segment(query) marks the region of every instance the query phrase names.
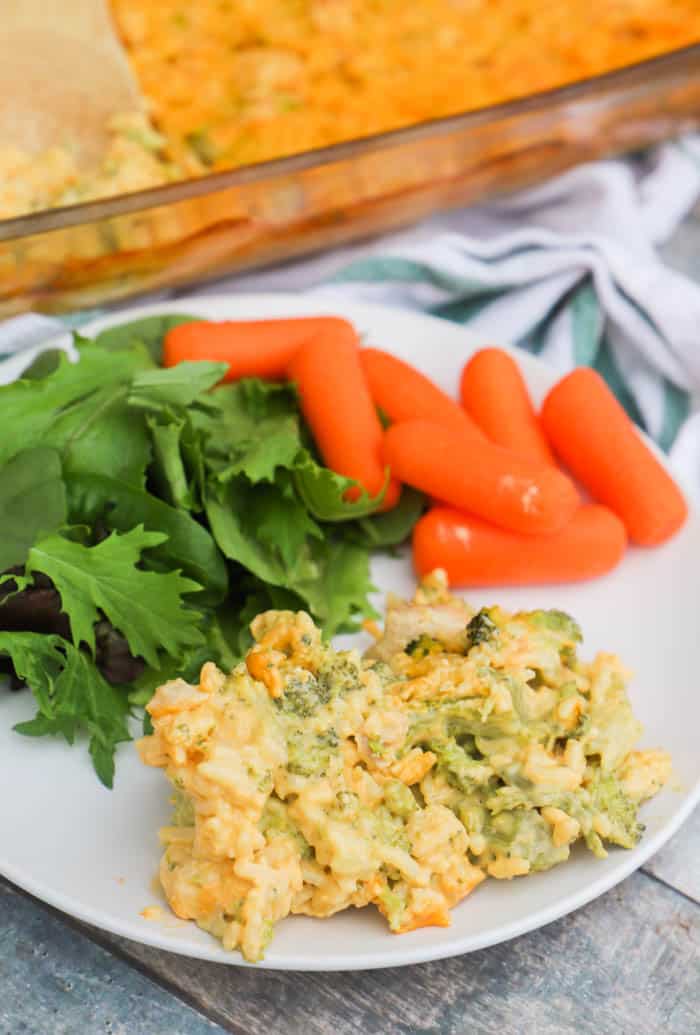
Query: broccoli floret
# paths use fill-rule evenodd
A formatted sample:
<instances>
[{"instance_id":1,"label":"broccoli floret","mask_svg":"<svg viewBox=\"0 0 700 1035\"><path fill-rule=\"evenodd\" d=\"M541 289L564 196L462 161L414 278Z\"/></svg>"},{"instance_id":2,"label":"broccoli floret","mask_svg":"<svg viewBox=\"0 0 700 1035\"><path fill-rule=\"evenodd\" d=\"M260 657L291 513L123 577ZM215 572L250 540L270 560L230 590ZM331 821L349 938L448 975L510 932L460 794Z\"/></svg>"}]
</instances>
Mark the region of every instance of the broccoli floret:
<instances>
[{"instance_id":1,"label":"broccoli floret","mask_svg":"<svg viewBox=\"0 0 700 1035\"><path fill-rule=\"evenodd\" d=\"M291 774L309 777L317 777L325 775L332 755L337 748L339 741L335 730L331 728L322 733L316 734L310 731L295 730L288 737L287 743L288 749L288 769Z\"/></svg>"},{"instance_id":2,"label":"broccoli floret","mask_svg":"<svg viewBox=\"0 0 700 1035\"><path fill-rule=\"evenodd\" d=\"M361 686L357 664L350 658L341 654L337 654L325 659L315 676L309 673L303 678L295 677L288 680L281 696L275 699L276 707L286 715L307 718L316 714L319 709L330 702L333 698L346 695Z\"/></svg>"},{"instance_id":3,"label":"broccoli floret","mask_svg":"<svg viewBox=\"0 0 700 1035\"><path fill-rule=\"evenodd\" d=\"M398 780L389 780L384 786L384 803L392 814L399 817L404 818L408 817L417 807L416 800L411 790L405 784Z\"/></svg>"},{"instance_id":4,"label":"broccoli floret","mask_svg":"<svg viewBox=\"0 0 700 1035\"><path fill-rule=\"evenodd\" d=\"M185 138L187 145L195 154L205 166L209 166L213 165L216 159L216 154L213 142L205 129L201 128L190 132Z\"/></svg>"},{"instance_id":5,"label":"broccoli floret","mask_svg":"<svg viewBox=\"0 0 700 1035\"><path fill-rule=\"evenodd\" d=\"M321 707L329 702L331 697L331 689L329 683L313 678L307 680L293 679L287 684L282 695L274 700L276 705L284 714L297 716L301 718L307 718L314 714Z\"/></svg>"},{"instance_id":6,"label":"broccoli floret","mask_svg":"<svg viewBox=\"0 0 700 1035\"><path fill-rule=\"evenodd\" d=\"M489 846L509 858L517 857L528 860L532 872L546 870L568 858L569 852L568 845L554 845L550 827L536 810L525 807L511 811L505 810L490 818L486 824L486 835Z\"/></svg>"},{"instance_id":7,"label":"broccoli floret","mask_svg":"<svg viewBox=\"0 0 700 1035\"><path fill-rule=\"evenodd\" d=\"M317 681L319 692L325 703L333 697L338 696L343 697L350 693L355 691L362 685L359 678L359 671L356 663L349 657L340 653L326 659L317 673Z\"/></svg>"},{"instance_id":8,"label":"broccoli floret","mask_svg":"<svg viewBox=\"0 0 700 1035\"><path fill-rule=\"evenodd\" d=\"M533 623L550 631L560 634L562 640L571 644L580 643L582 639L582 633L579 625L572 617L560 610L552 609L548 610L532 611L530 618Z\"/></svg>"},{"instance_id":9,"label":"broccoli floret","mask_svg":"<svg viewBox=\"0 0 700 1035\"><path fill-rule=\"evenodd\" d=\"M395 931L401 927L407 903L407 891L404 885L399 885L394 889L386 886L378 895L378 899L391 930Z\"/></svg>"},{"instance_id":10,"label":"broccoli floret","mask_svg":"<svg viewBox=\"0 0 700 1035\"><path fill-rule=\"evenodd\" d=\"M403 818L396 815L386 806L382 804L371 810L371 819L373 830L373 838L395 847L401 848L403 851L410 852L410 844Z\"/></svg>"},{"instance_id":11,"label":"broccoli floret","mask_svg":"<svg viewBox=\"0 0 700 1035\"><path fill-rule=\"evenodd\" d=\"M447 780L451 785L464 793L470 793L478 787L487 784L493 773L487 763L473 758L453 738L446 741L430 742L428 746L437 757L437 766L442 769Z\"/></svg>"},{"instance_id":12,"label":"broccoli floret","mask_svg":"<svg viewBox=\"0 0 700 1035\"><path fill-rule=\"evenodd\" d=\"M306 859L313 857L313 850L289 815L286 805L273 794L266 803L258 824L260 830L270 840L283 835L291 837L296 843L302 857Z\"/></svg>"},{"instance_id":13,"label":"broccoli floret","mask_svg":"<svg viewBox=\"0 0 700 1035\"><path fill-rule=\"evenodd\" d=\"M466 627L467 641L467 652L479 644L487 642L491 639L497 628L491 617L487 609L483 608L470 620Z\"/></svg>"},{"instance_id":14,"label":"broccoli floret","mask_svg":"<svg viewBox=\"0 0 700 1035\"><path fill-rule=\"evenodd\" d=\"M531 623L537 627L542 628L553 634L559 642L559 652L562 665L570 669L576 669L577 661L576 645L582 641L582 633L579 625L572 617L559 609L532 611L529 616Z\"/></svg>"},{"instance_id":15,"label":"broccoli floret","mask_svg":"<svg viewBox=\"0 0 700 1035\"><path fill-rule=\"evenodd\" d=\"M181 826L188 827L194 825L194 809L192 800L187 796L181 788L176 785L172 800L173 808L173 813L171 822L173 826Z\"/></svg>"},{"instance_id":16,"label":"broccoli floret","mask_svg":"<svg viewBox=\"0 0 700 1035\"><path fill-rule=\"evenodd\" d=\"M414 658L421 659L431 654L441 653L445 650L444 645L435 639L424 634L419 637L409 642L404 649L405 653Z\"/></svg>"},{"instance_id":17,"label":"broccoli floret","mask_svg":"<svg viewBox=\"0 0 700 1035\"><path fill-rule=\"evenodd\" d=\"M640 840L645 828L637 819L637 806L625 792L616 776L598 771L588 789L592 798L594 811L603 814L610 824L610 831L602 836L604 840L625 848L633 848Z\"/></svg>"}]
</instances>

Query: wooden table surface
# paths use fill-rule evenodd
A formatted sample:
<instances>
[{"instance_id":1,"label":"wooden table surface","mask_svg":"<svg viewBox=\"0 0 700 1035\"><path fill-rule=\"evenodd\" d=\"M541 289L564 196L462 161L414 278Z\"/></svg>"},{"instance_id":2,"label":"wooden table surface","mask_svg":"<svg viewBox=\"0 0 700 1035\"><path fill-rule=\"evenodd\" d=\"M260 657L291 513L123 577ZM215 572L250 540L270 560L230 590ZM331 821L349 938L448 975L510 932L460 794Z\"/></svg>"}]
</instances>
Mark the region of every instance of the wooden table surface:
<instances>
[{"instance_id":1,"label":"wooden table surface","mask_svg":"<svg viewBox=\"0 0 700 1035\"><path fill-rule=\"evenodd\" d=\"M393 970L323 974L277 973L189 960L105 934L61 915L0 879L0 1035L200 1035L229 1032L241 1035L547 1035L698 1035L700 1031L700 811L696 811L678 834L641 870L588 906L529 935L460 958ZM663 250L668 262L700 279L700 206Z\"/></svg>"}]
</instances>

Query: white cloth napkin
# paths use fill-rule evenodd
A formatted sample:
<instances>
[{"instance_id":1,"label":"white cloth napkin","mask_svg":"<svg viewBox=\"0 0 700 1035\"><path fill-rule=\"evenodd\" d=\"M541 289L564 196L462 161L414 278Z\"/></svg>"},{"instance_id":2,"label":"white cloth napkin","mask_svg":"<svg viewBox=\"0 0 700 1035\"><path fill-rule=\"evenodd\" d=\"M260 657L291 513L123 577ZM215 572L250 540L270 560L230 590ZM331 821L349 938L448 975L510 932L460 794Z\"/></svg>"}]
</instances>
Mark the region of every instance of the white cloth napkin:
<instances>
[{"instance_id":1,"label":"white cloth napkin","mask_svg":"<svg viewBox=\"0 0 700 1035\"><path fill-rule=\"evenodd\" d=\"M437 216L410 230L266 271L226 279L197 290L201 294L229 291L310 291L406 306L464 323L487 343L512 342L539 354L562 372L582 363L598 368L631 414L671 456L672 464L690 492L700 498L700 284L664 265L658 251L700 196L700 137L688 137L637 157L582 165L538 187L487 204ZM0 354L35 345L62 323L31 315L0 324ZM72 326L96 313L75 315Z\"/></svg>"}]
</instances>

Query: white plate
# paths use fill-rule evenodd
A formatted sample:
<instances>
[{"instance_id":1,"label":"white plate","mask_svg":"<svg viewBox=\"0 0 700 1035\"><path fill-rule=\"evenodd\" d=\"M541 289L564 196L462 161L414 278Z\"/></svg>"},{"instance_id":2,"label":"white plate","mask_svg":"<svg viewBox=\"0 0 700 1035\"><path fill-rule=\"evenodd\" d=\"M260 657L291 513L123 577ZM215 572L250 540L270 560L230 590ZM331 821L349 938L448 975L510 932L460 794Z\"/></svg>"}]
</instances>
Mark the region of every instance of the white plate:
<instances>
[{"instance_id":1,"label":"white plate","mask_svg":"<svg viewBox=\"0 0 700 1035\"><path fill-rule=\"evenodd\" d=\"M602 647L619 653L636 672L631 688L634 709L646 727L645 744L663 746L673 754L677 782L642 809L647 831L634 851L613 850L602 863L584 850L576 851L569 862L545 873L510 882L489 881L453 911L451 928L430 928L395 937L374 909L350 910L326 920L294 917L280 923L262 967L305 970L364 969L409 964L465 953L512 938L552 921L600 895L635 870L674 833L700 797L698 646L700 522L694 514L681 534L661 549L631 550L616 573L585 585L473 592L475 604L498 601L510 608L559 607L574 614L583 626L587 655ZM153 885L160 852L156 832L168 816L168 787L161 772L142 767L131 744L119 748L115 789L111 793L97 783L85 750L54 741L26 739L12 732L11 725L33 714L31 696L0 692L0 872L26 890L67 913L116 934L178 953L241 966L239 954L224 952L213 938L164 912L159 920L143 919L141 910L160 901ZM460 326L414 313L320 298L262 295L184 300L129 310L91 324L84 333L151 313L181 311L216 319L336 312L353 320L368 342L392 351L432 377L442 387L453 394L463 362L478 344ZM382 589L410 595L414 583L407 559L376 558L373 568L375 583ZM539 400L556 378L552 370L520 351L516 354L535 399Z\"/></svg>"}]
</instances>

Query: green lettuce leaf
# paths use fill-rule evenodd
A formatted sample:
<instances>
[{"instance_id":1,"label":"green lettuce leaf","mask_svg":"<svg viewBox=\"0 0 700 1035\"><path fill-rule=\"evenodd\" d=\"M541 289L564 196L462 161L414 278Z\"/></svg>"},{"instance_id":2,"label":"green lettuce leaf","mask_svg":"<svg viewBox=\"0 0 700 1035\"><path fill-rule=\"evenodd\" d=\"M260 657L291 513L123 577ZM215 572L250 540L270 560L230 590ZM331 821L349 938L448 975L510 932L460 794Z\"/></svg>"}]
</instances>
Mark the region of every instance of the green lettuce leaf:
<instances>
[{"instance_id":1,"label":"green lettuce leaf","mask_svg":"<svg viewBox=\"0 0 700 1035\"><path fill-rule=\"evenodd\" d=\"M105 329L96 336L95 343L105 350L120 350L128 348L137 343L145 347L155 365L161 362L163 340L168 330L180 324L196 321L201 318L182 314L160 314L139 319Z\"/></svg>"},{"instance_id":2,"label":"green lettuce leaf","mask_svg":"<svg viewBox=\"0 0 700 1035\"><path fill-rule=\"evenodd\" d=\"M69 473L99 473L122 480L139 488L144 485L146 469L151 457L149 437L144 420L128 408L126 397L129 386L125 383L103 387L58 415L48 433L53 446L61 451L64 471Z\"/></svg>"},{"instance_id":3,"label":"green lettuce leaf","mask_svg":"<svg viewBox=\"0 0 700 1035\"><path fill-rule=\"evenodd\" d=\"M358 628L360 618L379 616L370 603L368 595L376 589L371 583L369 553L364 547L344 541L327 538L321 541L314 541L311 550L314 572L312 578L299 577L291 588L307 601L312 613L322 625L324 635L329 638L339 632L352 632Z\"/></svg>"},{"instance_id":4,"label":"green lettuce leaf","mask_svg":"<svg viewBox=\"0 0 700 1035\"><path fill-rule=\"evenodd\" d=\"M291 564L282 555L278 543L261 539L259 532L261 513L260 487L247 486L239 479L228 484L222 492L209 494L205 499L206 512L216 540L225 555L245 568L269 587L278 587L292 592L322 625L327 636L356 628L356 616L375 614L367 599L372 587L369 574L369 555L367 549L357 544L325 537L306 535L296 550ZM285 517L275 512L281 501L279 495L269 502L268 520L271 528L284 523ZM246 520L255 507L256 521Z\"/></svg>"},{"instance_id":5,"label":"green lettuce leaf","mask_svg":"<svg viewBox=\"0 0 700 1035\"><path fill-rule=\"evenodd\" d=\"M298 394L294 385L289 382L273 382L255 378L246 378L237 382L221 386L215 393L217 404L228 421L240 415L255 420L273 417L299 414Z\"/></svg>"},{"instance_id":6,"label":"green lettuce leaf","mask_svg":"<svg viewBox=\"0 0 700 1035\"><path fill-rule=\"evenodd\" d=\"M0 441L0 464L4 463L20 450L51 443L60 447L61 443L54 441L52 429L60 417L64 424L72 407L83 407L94 393L113 393L118 397L121 385L127 385L134 373L148 367L151 362L146 352L138 346L123 352L110 353L89 345L79 347L80 361L73 364L64 354L53 372L40 380L22 379L0 387L0 411L2 415L3 431Z\"/></svg>"},{"instance_id":7,"label":"green lettuce leaf","mask_svg":"<svg viewBox=\"0 0 700 1035\"><path fill-rule=\"evenodd\" d=\"M56 530L65 523L67 516L66 496L59 454L55 450L44 447L36 447L17 454L0 471L0 572L12 567L24 564L31 547L38 538Z\"/></svg>"},{"instance_id":8,"label":"green lettuce leaf","mask_svg":"<svg viewBox=\"0 0 700 1035\"><path fill-rule=\"evenodd\" d=\"M40 380L54 372L65 353L63 349L56 348L54 349L47 349L39 353L31 363L22 371L21 378L24 380Z\"/></svg>"},{"instance_id":9,"label":"green lettuce leaf","mask_svg":"<svg viewBox=\"0 0 700 1035\"><path fill-rule=\"evenodd\" d=\"M196 509L198 498L197 493L191 489L182 454L181 439L185 423L183 419L162 424L149 417L148 424L152 440L154 459L150 474L154 481L159 494L165 501L173 506L187 510Z\"/></svg>"},{"instance_id":10,"label":"green lettuce leaf","mask_svg":"<svg viewBox=\"0 0 700 1035\"><path fill-rule=\"evenodd\" d=\"M166 369L144 370L133 376L127 402L131 407L159 411L170 408L180 409L185 408L220 381L228 368L227 364L214 362L181 362L175 366Z\"/></svg>"},{"instance_id":11,"label":"green lettuce leaf","mask_svg":"<svg viewBox=\"0 0 700 1035\"><path fill-rule=\"evenodd\" d=\"M426 506L425 496L416 490L404 485L398 504L387 512L363 518L344 530L347 538L371 549L389 548L401 544L407 539Z\"/></svg>"},{"instance_id":12,"label":"green lettuce leaf","mask_svg":"<svg viewBox=\"0 0 700 1035\"><path fill-rule=\"evenodd\" d=\"M295 494L288 472L281 472L274 485L257 485L253 491L247 491L248 501L245 507L244 520L246 526L264 546L278 553L284 565L290 570L294 569L298 556L303 549L308 537L322 539L324 534L320 527L309 515L306 509ZM236 488L238 492L245 491L244 483Z\"/></svg>"},{"instance_id":13,"label":"green lettuce leaf","mask_svg":"<svg viewBox=\"0 0 700 1035\"><path fill-rule=\"evenodd\" d=\"M293 468L302 444L299 423L297 399L294 391L287 385L265 383L254 378L217 388L208 398L206 410L193 410L190 415L194 428L201 432L205 441L204 455L207 467L222 482L242 474L251 482L272 482L278 469Z\"/></svg>"},{"instance_id":14,"label":"green lettuce leaf","mask_svg":"<svg viewBox=\"0 0 700 1035\"><path fill-rule=\"evenodd\" d=\"M75 475L66 479L69 519L73 523L102 524L108 528L127 533L136 526L142 526L147 530L163 532L167 539L149 552L148 561L157 560L161 566L178 569L205 588L197 598L197 604L202 606L217 603L225 597L228 587L228 576L225 561L211 534L188 514L169 505L151 494L104 476Z\"/></svg>"},{"instance_id":15,"label":"green lettuce leaf","mask_svg":"<svg viewBox=\"0 0 700 1035\"><path fill-rule=\"evenodd\" d=\"M112 788L114 775L114 754L117 744L130 739L126 721L128 709L126 696L103 679L91 658L60 637L30 632L0 632L0 653L10 656L17 675L26 682L34 694L38 705L36 718L15 726L16 731L27 736L62 735L71 745L79 732L85 731L89 738L89 750L96 773L105 786Z\"/></svg>"},{"instance_id":16,"label":"green lettuce leaf","mask_svg":"<svg viewBox=\"0 0 700 1035\"><path fill-rule=\"evenodd\" d=\"M298 423L297 418L285 416L263 420L252 426L246 434L228 442L228 454L225 459L217 461L215 451L210 452L209 467L215 470L220 481L226 481L242 473L252 483L273 482L278 469L290 468L294 465L300 446ZM220 444L216 444L217 453Z\"/></svg>"},{"instance_id":17,"label":"green lettuce leaf","mask_svg":"<svg viewBox=\"0 0 700 1035\"><path fill-rule=\"evenodd\" d=\"M187 475L192 509L199 512L203 510L203 499L207 475L207 471L204 457L205 445L203 433L194 427L188 414L181 429L179 445L182 461Z\"/></svg>"},{"instance_id":18,"label":"green lettuce leaf","mask_svg":"<svg viewBox=\"0 0 700 1035\"><path fill-rule=\"evenodd\" d=\"M176 658L186 650L203 642L204 638L199 626L201 616L198 612L183 606L182 595L198 591L200 585L175 571L163 573L145 571L138 567L142 552L163 542L166 538L162 533L145 531L141 526L123 534L114 533L97 545L89 547L57 535L46 537L31 548L26 565L27 575L40 571L50 578L61 597L62 609L69 619L73 641L76 646L85 643L94 654L95 646L95 625L102 611L110 622L125 638L133 655L144 659L149 665L157 666L160 650Z\"/></svg>"},{"instance_id":19,"label":"green lettuce leaf","mask_svg":"<svg viewBox=\"0 0 700 1035\"><path fill-rule=\"evenodd\" d=\"M272 523L284 520L286 500L272 487L271 499L267 501L268 510L280 508L279 513L263 514L264 507L259 496L260 488L253 486L244 479L238 478L221 487L210 486L205 497L205 511L217 544L225 556L248 570L264 582L285 587L294 578L297 570L309 561L305 535L300 537L300 545L292 567L288 566L276 545L270 541L272 533L268 533L267 540L260 538L255 521L250 520L250 508L255 507L257 521L262 517Z\"/></svg>"},{"instance_id":20,"label":"green lettuce leaf","mask_svg":"<svg viewBox=\"0 0 700 1035\"><path fill-rule=\"evenodd\" d=\"M331 522L347 521L374 513L380 506L384 498L389 479L388 471L385 483L380 492L373 497L354 480L342 476L318 464L307 450L303 450L298 456L294 469L294 480L297 491L305 506L314 517L322 521ZM360 490L360 494L356 500L345 500L345 494L351 489Z\"/></svg>"}]
</instances>

